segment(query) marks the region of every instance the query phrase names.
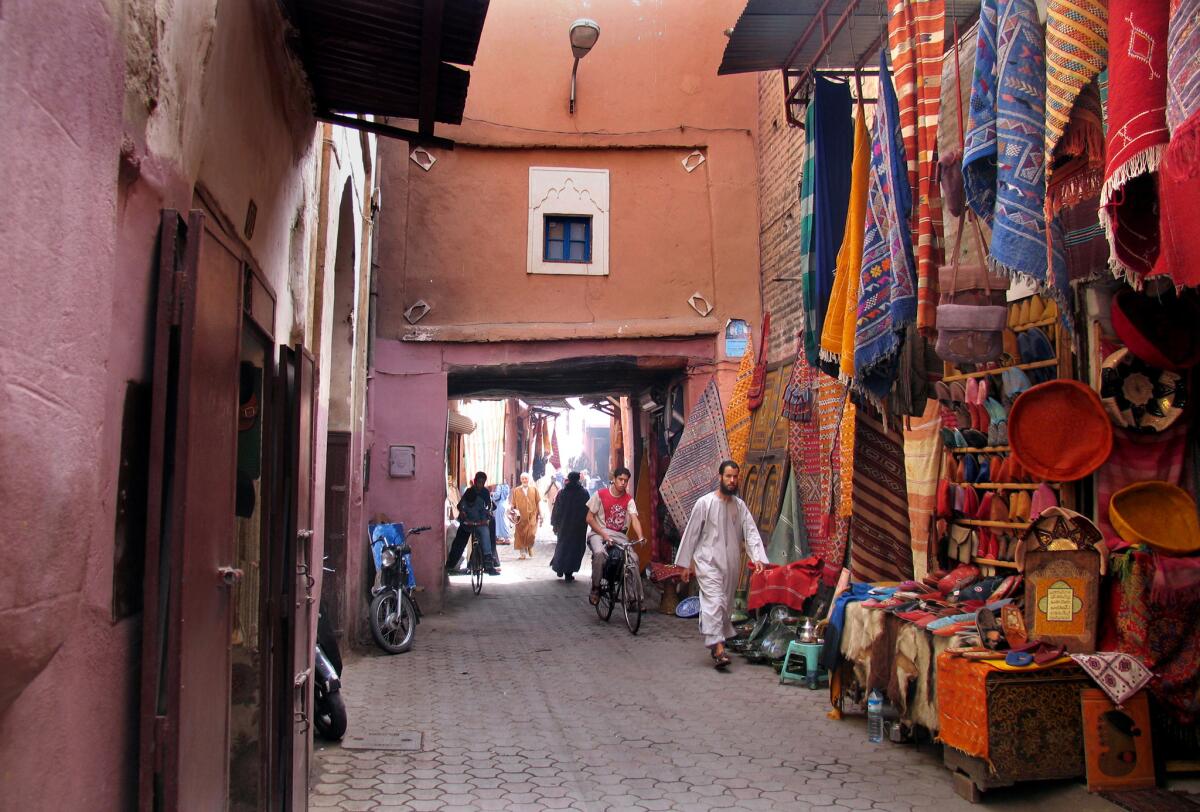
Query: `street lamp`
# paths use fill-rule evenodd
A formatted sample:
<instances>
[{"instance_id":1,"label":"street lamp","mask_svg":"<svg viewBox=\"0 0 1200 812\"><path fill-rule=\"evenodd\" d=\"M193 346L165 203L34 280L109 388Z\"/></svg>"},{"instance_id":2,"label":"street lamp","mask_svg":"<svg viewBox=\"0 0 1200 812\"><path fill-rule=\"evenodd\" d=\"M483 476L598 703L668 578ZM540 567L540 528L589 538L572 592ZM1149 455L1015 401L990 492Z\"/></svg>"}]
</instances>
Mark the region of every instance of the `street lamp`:
<instances>
[{"instance_id":1,"label":"street lamp","mask_svg":"<svg viewBox=\"0 0 1200 812\"><path fill-rule=\"evenodd\" d=\"M576 75L580 59L587 55L598 39L600 32L599 24L594 21L586 18L580 18L573 22L569 30L570 42L574 60L571 79L569 112L573 115L575 108Z\"/></svg>"}]
</instances>

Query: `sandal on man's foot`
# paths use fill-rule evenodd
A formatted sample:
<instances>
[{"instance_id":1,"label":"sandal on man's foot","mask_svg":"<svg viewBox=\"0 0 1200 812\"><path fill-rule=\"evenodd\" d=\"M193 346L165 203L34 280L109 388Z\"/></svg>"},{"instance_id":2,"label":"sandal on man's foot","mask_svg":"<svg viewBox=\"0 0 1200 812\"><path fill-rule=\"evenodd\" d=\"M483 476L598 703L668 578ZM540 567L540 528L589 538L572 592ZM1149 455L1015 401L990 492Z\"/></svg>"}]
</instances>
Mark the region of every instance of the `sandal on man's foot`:
<instances>
[{"instance_id":1,"label":"sandal on man's foot","mask_svg":"<svg viewBox=\"0 0 1200 812\"><path fill-rule=\"evenodd\" d=\"M592 590L589 596L589 603L593 606L598 606L600 599L600 594L598 590Z\"/></svg>"},{"instance_id":2,"label":"sandal on man's foot","mask_svg":"<svg viewBox=\"0 0 1200 812\"><path fill-rule=\"evenodd\" d=\"M714 652L713 656L714 662L714 669L723 670L731 664L731 658L725 653L718 655Z\"/></svg>"}]
</instances>

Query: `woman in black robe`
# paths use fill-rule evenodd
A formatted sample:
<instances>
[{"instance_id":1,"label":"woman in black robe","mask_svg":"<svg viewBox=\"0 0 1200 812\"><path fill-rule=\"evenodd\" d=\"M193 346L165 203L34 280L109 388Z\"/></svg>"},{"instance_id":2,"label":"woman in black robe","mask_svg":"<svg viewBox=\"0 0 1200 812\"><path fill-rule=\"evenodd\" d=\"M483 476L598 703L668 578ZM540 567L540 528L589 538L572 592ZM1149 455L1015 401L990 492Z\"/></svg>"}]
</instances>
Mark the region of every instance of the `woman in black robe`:
<instances>
[{"instance_id":1,"label":"woman in black robe","mask_svg":"<svg viewBox=\"0 0 1200 812\"><path fill-rule=\"evenodd\" d=\"M580 483L580 473L573 470L567 477L566 484L555 500L551 518L552 527L557 537L556 549L550 565L559 577L564 577L568 581L574 581L574 573L579 570L586 548L587 519L589 494Z\"/></svg>"}]
</instances>

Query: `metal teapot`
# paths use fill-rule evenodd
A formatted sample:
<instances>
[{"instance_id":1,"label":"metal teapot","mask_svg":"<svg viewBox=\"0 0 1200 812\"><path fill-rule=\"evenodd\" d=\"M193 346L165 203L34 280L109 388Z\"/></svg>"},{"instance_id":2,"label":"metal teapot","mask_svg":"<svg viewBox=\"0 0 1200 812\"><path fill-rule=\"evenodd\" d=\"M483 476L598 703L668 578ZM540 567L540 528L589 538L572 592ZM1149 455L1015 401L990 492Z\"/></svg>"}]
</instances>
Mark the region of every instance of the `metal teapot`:
<instances>
[{"instance_id":1,"label":"metal teapot","mask_svg":"<svg viewBox=\"0 0 1200 812\"><path fill-rule=\"evenodd\" d=\"M799 642L804 643L813 644L821 642L819 632L818 624L810 617L806 617L802 619L797 631L797 638Z\"/></svg>"}]
</instances>

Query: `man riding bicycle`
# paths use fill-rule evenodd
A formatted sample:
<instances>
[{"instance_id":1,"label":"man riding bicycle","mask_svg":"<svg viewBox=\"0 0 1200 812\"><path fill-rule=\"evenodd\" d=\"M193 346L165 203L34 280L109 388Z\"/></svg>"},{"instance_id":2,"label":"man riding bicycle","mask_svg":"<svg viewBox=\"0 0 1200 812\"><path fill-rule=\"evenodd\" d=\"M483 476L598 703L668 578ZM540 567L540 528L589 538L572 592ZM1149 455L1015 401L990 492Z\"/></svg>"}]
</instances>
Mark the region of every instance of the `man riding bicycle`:
<instances>
[{"instance_id":1,"label":"man riding bicycle","mask_svg":"<svg viewBox=\"0 0 1200 812\"><path fill-rule=\"evenodd\" d=\"M469 537L473 533L477 542L482 548L485 571L489 575L500 575L496 565L498 558L495 554L492 532L495 523L491 512L492 506L490 496L486 488L486 473L478 472L475 476L472 486L465 491L462 499L458 504L460 526L452 543L446 562L446 572L455 572Z\"/></svg>"},{"instance_id":2,"label":"man riding bicycle","mask_svg":"<svg viewBox=\"0 0 1200 812\"><path fill-rule=\"evenodd\" d=\"M626 467L618 467L613 471L611 485L596 491L588 502L587 522L590 528L587 538L588 547L592 552L592 580L589 600L592 605L598 605L600 598L600 582L608 548L617 543L622 547L626 556L637 556L636 550L629 544L628 528L632 528L638 540L643 537L635 503L627 488L632 474ZM640 577L636 587L638 594L631 596L635 608L640 608L643 597Z\"/></svg>"}]
</instances>

